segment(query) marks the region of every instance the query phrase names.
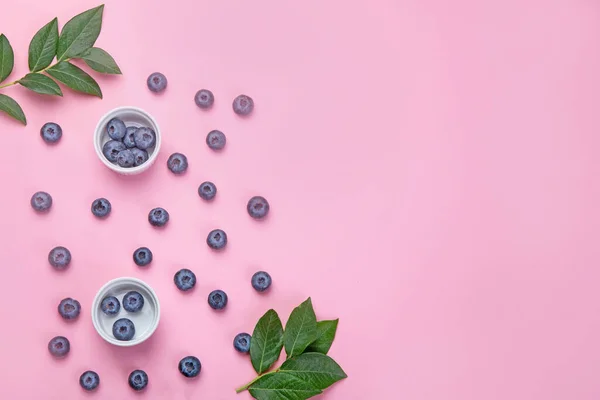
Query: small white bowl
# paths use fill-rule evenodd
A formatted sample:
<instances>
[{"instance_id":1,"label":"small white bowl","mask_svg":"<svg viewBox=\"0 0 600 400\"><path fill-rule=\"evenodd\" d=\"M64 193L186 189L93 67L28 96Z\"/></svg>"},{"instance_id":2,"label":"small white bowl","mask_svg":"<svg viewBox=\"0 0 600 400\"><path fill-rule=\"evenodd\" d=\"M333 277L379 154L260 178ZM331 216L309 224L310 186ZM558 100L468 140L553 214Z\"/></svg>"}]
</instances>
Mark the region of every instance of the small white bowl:
<instances>
[{"instance_id":1,"label":"small white bowl","mask_svg":"<svg viewBox=\"0 0 600 400\"><path fill-rule=\"evenodd\" d=\"M158 125L154 118L144 110L130 106L126 106L116 108L108 112L99 120L94 133L94 144L96 153L99 159L110 169L120 174L127 175L135 175L143 172L153 165L159 153L161 145L161 133ZM103 155L102 148L105 143L111 140L106 131L106 126L111 119L116 117L120 118L124 122L127 127L131 126L140 127L146 126L154 130L156 137L156 142L154 146L148 149L149 159L143 164L137 167L125 168L121 167L117 164L111 162Z\"/></svg>"},{"instance_id":2,"label":"small white bowl","mask_svg":"<svg viewBox=\"0 0 600 400\"><path fill-rule=\"evenodd\" d=\"M121 277L108 282L99 290L94 299L91 312L93 325L97 332L103 339L112 344L117 346L128 347L142 343L146 340L153 334L157 327L160 319L160 306L157 295L149 285L138 279L130 277ZM112 333L112 327L115 321L121 318L128 318L134 323L136 332L132 340L128 341L122 341L115 339ZM124 295L132 289L138 292L144 297L144 306L139 312L133 313L128 312L123 308L122 301ZM106 315L101 309L102 300L108 296L116 296L122 304L119 313L114 316Z\"/></svg>"}]
</instances>

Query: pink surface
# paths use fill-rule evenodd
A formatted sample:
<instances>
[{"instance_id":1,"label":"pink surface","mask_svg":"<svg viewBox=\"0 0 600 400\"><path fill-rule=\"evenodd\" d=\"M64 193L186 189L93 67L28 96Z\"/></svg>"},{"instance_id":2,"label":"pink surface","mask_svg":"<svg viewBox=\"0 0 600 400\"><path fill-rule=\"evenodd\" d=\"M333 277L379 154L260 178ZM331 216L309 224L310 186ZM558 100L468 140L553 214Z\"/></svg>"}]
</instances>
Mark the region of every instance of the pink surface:
<instances>
[{"instance_id":1,"label":"pink surface","mask_svg":"<svg viewBox=\"0 0 600 400\"><path fill-rule=\"evenodd\" d=\"M272 306L285 318L294 306L311 295L319 318L340 318L338 337L330 352L350 376L322 396L329 400L401 399L422 400L597 400L600 396L600 309L599 180L600 4L590 0L521 1L429 0L327 1L108 1L99 45L115 56L125 76L100 78L105 100L67 94L64 99L43 100L19 87L1 91L19 99L30 120L26 129L2 116L2 241L0 399L138 399L125 383L133 368L144 368L151 376L147 399L250 399L248 393L236 396L232 390L255 376L249 361L232 350L232 339L239 331L251 331L258 316ZM162 321L153 339L136 349L115 348L103 342L93 328L88 310L95 293L107 280L124 275L139 277L155 287L162 304ZM91 136L96 122L109 108L131 104L151 111L164 131L164 147L157 164L145 176L129 179L112 174L95 157ZM98 3L87 0L18 0L2 5L0 26L17 52L14 79L26 73L28 42L37 29L57 14L60 22ZM272 212L267 223L252 222L244 209L248 197L259 193L271 200ZM45 258L54 245L69 246L75 259L66 273L54 273ZM56 314L56 304L66 295L79 299L84 307L80 321L67 325ZM179 358L195 354L203 361L201 380L186 382L175 369ZM193 293L180 294L172 283L173 272L182 267L194 269L200 282ZM72 339L72 351L67 360L53 361L45 349L48 340L59 333ZM248 121L234 117L229 104L242 91L255 97L256 112ZM56 201L49 216L35 216L28 203L35 190L48 190ZM261 267L274 276L273 292L259 297L249 286L250 274ZM207 232L217 226L228 231L230 246L222 255L211 252L204 243ZM164 163L173 151L186 152L192 165L186 177L172 177ZM52 119L65 129L62 143L48 148L39 137L39 127ZM165 231L153 230L145 220L149 208L162 205L171 212L171 223ZM77 378L84 369L96 369L102 381L98 394L83 396ZM230 305L224 314L215 314L206 304L207 293L218 287L230 293ZM162 96L152 95L145 87L146 76L157 69L169 77L169 88ZM228 135L225 153L213 154L203 142L207 131L218 128ZM107 221L96 221L88 210L94 197L110 198L114 211ZM142 271L132 263L131 253L139 245L151 247L156 258L151 268ZM196 90L205 86L217 95L214 110L200 112L192 100ZM213 205L201 202L195 190L202 180L214 180L220 193Z\"/></svg>"}]
</instances>

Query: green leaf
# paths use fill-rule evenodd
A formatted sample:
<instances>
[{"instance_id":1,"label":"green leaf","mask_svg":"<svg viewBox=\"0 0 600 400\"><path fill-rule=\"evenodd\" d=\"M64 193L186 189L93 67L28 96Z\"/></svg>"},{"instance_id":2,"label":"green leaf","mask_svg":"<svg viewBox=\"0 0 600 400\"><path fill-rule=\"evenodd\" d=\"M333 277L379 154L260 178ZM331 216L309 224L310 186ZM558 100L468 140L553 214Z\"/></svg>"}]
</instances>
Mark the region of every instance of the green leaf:
<instances>
[{"instance_id":1,"label":"green leaf","mask_svg":"<svg viewBox=\"0 0 600 400\"><path fill-rule=\"evenodd\" d=\"M58 22L57 18L55 18L44 26L35 34L30 43L29 48L28 64L30 72L36 72L41 70L50 65L53 59L56 54L59 36L58 31Z\"/></svg>"},{"instance_id":2,"label":"green leaf","mask_svg":"<svg viewBox=\"0 0 600 400\"><path fill-rule=\"evenodd\" d=\"M0 94L0 111L2 111L21 122L25 125L27 125L26 118L22 109L16 101L8 96Z\"/></svg>"},{"instance_id":3,"label":"green leaf","mask_svg":"<svg viewBox=\"0 0 600 400\"><path fill-rule=\"evenodd\" d=\"M121 71L113 57L104 50L100 48L93 47L84 52L79 58L83 59L87 65L95 71L102 73L111 74L121 74Z\"/></svg>"},{"instance_id":4,"label":"green leaf","mask_svg":"<svg viewBox=\"0 0 600 400\"><path fill-rule=\"evenodd\" d=\"M317 338L317 323L315 314L310 297L307 300L293 310L286 324L284 338L284 343L286 352L289 358L302 353L306 348L310 344Z\"/></svg>"},{"instance_id":5,"label":"green leaf","mask_svg":"<svg viewBox=\"0 0 600 400\"><path fill-rule=\"evenodd\" d=\"M18 83L27 88L37 93L44 94L61 96L63 95L61 90L57 83L47 76L40 73L30 73L25 76L18 81Z\"/></svg>"},{"instance_id":6,"label":"green leaf","mask_svg":"<svg viewBox=\"0 0 600 400\"><path fill-rule=\"evenodd\" d=\"M283 345L283 327L280 319L277 313L272 309L266 312L259 320L254 329L251 342L250 353L252 365L259 375L269 369L278 359Z\"/></svg>"},{"instance_id":7,"label":"green leaf","mask_svg":"<svg viewBox=\"0 0 600 400\"><path fill-rule=\"evenodd\" d=\"M75 57L80 55L93 46L100 33L102 24L102 17L104 5L102 5L86 11L74 17L65 24L61 31L58 45L57 56L59 61L69 58Z\"/></svg>"},{"instance_id":8,"label":"green leaf","mask_svg":"<svg viewBox=\"0 0 600 400\"><path fill-rule=\"evenodd\" d=\"M248 391L256 400L304 400L322 393L322 391L312 386L307 382L291 374L275 372L275 373L267 374L258 379L249 387Z\"/></svg>"},{"instance_id":9,"label":"green leaf","mask_svg":"<svg viewBox=\"0 0 600 400\"><path fill-rule=\"evenodd\" d=\"M340 319L334 320L326 320L317 322L317 336L314 342L311 343L306 349L307 352L316 352L324 354L327 354L334 340L339 320Z\"/></svg>"},{"instance_id":10,"label":"green leaf","mask_svg":"<svg viewBox=\"0 0 600 400\"><path fill-rule=\"evenodd\" d=\"M338 364L330 357L324 354L318 353L304 353L297 357L288 360L284 362L278 372L283 373L290 374L299 379L303 380L311 386L317 389L323 390L343 379L347 378L346 374Z\"/></svg>"},{"instance_id":11,"label":"green leaf","mask_svg":"<svg viewBox=\"0 0 600 400\"><path fill-rule=\"evenodd\" d=\"M68 87L76 91L96 96L102 98L102 93L100 87L94 79L84 71L71 63L64 61L53 66L47 70L47 73L54 78Z\"/></svg>"},{"instance_id":12,"label":"green leaf","mask_svg":"<svg viewBox=\"0 0 600 400\"><path fill-rule=\"evenodd\" d=\"M14 65L14 53L11 45L7 38L4 34L0 34L0 82L4 81L11 73L13 69Z\"/></svg>"}]
</instances>

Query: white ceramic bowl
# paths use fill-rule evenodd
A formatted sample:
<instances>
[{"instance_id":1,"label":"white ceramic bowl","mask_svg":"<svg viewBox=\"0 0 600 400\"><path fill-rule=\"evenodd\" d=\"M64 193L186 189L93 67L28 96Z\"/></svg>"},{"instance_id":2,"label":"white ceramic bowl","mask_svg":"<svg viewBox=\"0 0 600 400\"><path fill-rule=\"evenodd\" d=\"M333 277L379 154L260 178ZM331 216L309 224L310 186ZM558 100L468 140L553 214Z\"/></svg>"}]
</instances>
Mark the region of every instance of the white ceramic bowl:
<instances>
[{"instance_id":1,"label":"white ceramic bowl","mask_svg":"<svg viewBox=\"0 0 600 400\"><path fill-rule=\"evenodd\" d=\"M155 292L149 285L138 279L130 277L121 277L108 282L99 290L94 299L91 312L93 324L96 330L101 337L108 342L115 345L125 347L133 346L141 343L148 339L154 332L158 325L160 318L160 305ZM132 340L128 341L122 341L115 339L112 333L112 327L115 321L121 318L128 318L134 323L136 331ZM122 301L124 295L131 290L139 292L144 298L144 306L139 312L133 313L128 312L123 308ZM107 296L116 296L122 304L119 313L114 316L106 315L101 309L101 302Z\"/></svg>"},{"instance_id":2,"label":"white ceramic bowl","mask_svg":"<svg viewBox=\"0 0 600 400\"><path fill-rule=\"evenodd\" d=\"M112 109L99 120L94 133L94 144L96 153L99 159L110 169L118 173L125 175L135 175L143 172L153 165L159 153L161 145L161 133L158 125L154 118L144 110L135 107L127 106ZM143 164L139 166L130 168L124 168L107 160L102 151L103 145L111 139L106 131L106 125L113 117L118 117L124 122L127 127L131 126L140 127L145 126L153 129L156 135L156 142L154 146L148 149L149 159Z\"/></svg>"}]
</instances>

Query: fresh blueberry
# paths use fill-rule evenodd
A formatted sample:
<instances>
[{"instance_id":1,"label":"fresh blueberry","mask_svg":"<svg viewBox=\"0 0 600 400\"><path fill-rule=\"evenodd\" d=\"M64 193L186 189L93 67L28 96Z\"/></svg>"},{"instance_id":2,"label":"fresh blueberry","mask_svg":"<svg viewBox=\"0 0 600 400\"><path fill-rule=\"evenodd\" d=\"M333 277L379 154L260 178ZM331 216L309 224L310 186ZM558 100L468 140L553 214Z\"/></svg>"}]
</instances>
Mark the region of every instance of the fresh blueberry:
<instances>
[{"instance_id":1,"label":"fresh blueberry","mask_svg":"<svg viewBox=\"0 0 600 400\"><path fill-rule=\"evenodd\" d=\"M219 229L215 229L208 234L206 242L211 249L219 250L225 247L227 243L227 234L223 230Z\"/></svg>"},{"instance_id":2,"label":"fresh blueberry","mask_svg":"<svg viewBox=\"0 0 600 400\"><path fill-rule=\"evenodd\" d=\"M236 97L233 102L232 106L235 113L242 116L246 116L250 114L253 110L254 106L254 102L252 98L243 94Z\"/></svg>"},{"instance_id":3,"label":"fresh blueberry","mask_svg":"<svg viewBox=\"0 0 600 400\"><path fill-rule=\"evenodd\" d=\"M35 211L40 212L47 212L51 208L53 201L51 195L47 193L42 191L37 191L39 192L34 193L30 201L31 206Z\"/></svg>"},{"instance_id":4,"label":"fresh blueberry","mask_svg":"<svg viewBox=\"0 0 600 400\"><path fill-rule=\"evenodd\" d=\"M80 376L79 381L80 385L84 390L88 391L92 391L98 387L100 383L100 379L98 374L93 371L86 371Z\"/></svg>"},{"instance_id":5,"label":"fresh blueberry","mask_svg":"<svg viewBox=\"0 0 600 400\"><path fill-rule=\"evenodd\" d=\"M135 162L135 159L133 154L131 150L130 149L126 149L122 151L117 155L117 164L122 167L125 168L129 168L133 166Z\"/></svg>"},{"instance_id":6,"label":"fresh blueberry","mask_svg":"<svg viewBox=\"0 0 600 400\"><path fill-rule=\"evenodd\" d=\"M122 140L126 133L126 127L124 122L118 118L113 118L107 123L106 130L110 138L114 140Z\"/></svg>"},{"instance_id":7,"label":"fresh blueberry","mask_svg":"<svg viewBox=\"0 0 600 400\"><path fill-rule=\"evenodd\" d=\"M67 320L71 320L75 319L79 316L81 311L81 307L80 303L76 300L71 298L65 298L59 303L58 308L58 312L63 319Z\"/></svg>"},{"instance_id":8,"label":"fresh blueberry","mask_svg":"<svg viewBox=\"0 0 600 400\"><path fill-rule=\"evenodd\" d=\"M144 304L144 298L139 292L135 291L130 291L125 294L122 301L124 309L129 312L133 313L138 312L143 308Z\"/></svg>"},{"instance_id":9,"label":"fresh blueberry","mask_svg":"<svg viewBox=\"0 0 600 400\"><path fill-rule=\"evenodd\" d=\"M214 290L209 294L208 299L208 303L210 307L216 310L221 310L225 308L227 304L228 300L228 298L225 292L221 290Z\"/></svg>"},{"instance_id":10,"label":"fresh blueberry","mask_svg":"<svg viewBox=\"0 0 600 400\"><path fill-rule=\"evenodd\" d=\"M129 386L136 391L140 391L144 389L148 384L148 376L146 372L142 370L135 370L130 373L128 380Z\"/></svg>"},{"instance_id":11,"label":"fresh blueberry","mask_svg":"<svg viewBox=\"0 0 600 400\"><path fill-rule=\"evenodd\" d=\"M250 216L255 219L261 219L266 217L270 210L270 206L268 202L264 197L260 196L254 196L248 201L247 206L247 211Z\"/></svg>"},{"instance_id":12,"label":"fresh blueberry","mask_svg":"<svg viewBox=\"0 0 600 400\"><path fill-rule=\"evenodd\" d=\"M155 145L156 141L156 136L155 132L150 128L146 127L138 128L134 134L134 139L136 147L142 150L146 150L151 147Z\"/></svg>"},{"instance_id":13,"label":"fresh blueberry","mask_svg":"<svg viewBox=\"0 0 600 400\"><path fill-rule=\"evenodd\" d=\"M131 320L126 318L120 318L114 322L112 330L114 338L120 341L129 341L134 337L135 333L135 326Z\"/></svg>"},{"instance_id":14,"label":"fresh blueberry","mask_svg":"<svg viewBox=\"0 0 600 400\"><path fill-rule=\"evenodd\" d=\"M223 149L226 143L226 137L224 133L218 130L213 130L208 133L208 134L206 138L206 142L209 148L213 150L219 150Z\"/></svg>"},{"instance_id":15,"label":"fresh blueberry","mask_svg":"<svg viewBox=\"0 0 600 400\"><path fill-rule=\"evenodd\" d=\"M130 149L134 157L134 166L138 166L141 165L146 162L149 158L148 152L146 150L142 150L137 148L134 148Z\"/></svg>"},{"instance_id":16,"label":"fresh blueberry","mask_svg":"<svg viewBox=\"0 0 600 400\"><path fill-rule=\"evenodd\" d=\"M272 280L271 276L267 272L259 271L252 276L251 281L252 286L255 290L259 292L263 292L267 290L271 286Z\"/></svg>"},{"instance_id":17,"label":"fresh blueberry","mask_svg":"<svg viewBox=\"0 0 600 400\"><path fill-rule=\"evenodd\" d=\"M153 258L153 254L149 248L145 247L141 247L137 249L136 249L134 253L133 254L133 259L136 265L141 266L146 266L150 264L152 262Z\"/></svg>"},{"instance_id":18,"label":"fresh blueberry","mask_svg":"<svg viewBox=\"0 0 600 400\"><path fill-rule=\"evenodd\" d=\"M133 126L131 126L126 128L126 132L124 137L123 138L123 142L127 148L134 148L135 146L135 132L136 132L138 128Z\"/></svg>"},{"instance_id":19,"label":"fresh blueberry","mask_svg":"<svg viewBox=\"0 0 600 400\"><path fill-rule=\"evenodd\" d=\"M217 191L217 189L214 183L207 181L208 182L204 182L199 186L198 191L199 196L203 199L207 201L209 201L213 199L216 195Z\"/></svg>"},{"instance_id":20,"label":"fresh blueberry","mask_svg":"<svg viewBox=\"0 0 600 400\"><path fill-rule=\"evenodd\" d=\"M238 352L243 353L247 353L250 351L250 347L251 335L247 333L239 333L239 334L235 336L233 343L234 347Z\"/></svg>"},{"instance_id":21,"label":"fresh blueberry","mask_svg":"<svg viewBox=\"0 0 600 400\"><path fill-rule=\"evenodd\" d=\"M162 73L156 72L150 75L147 79L147 85L149 89L153 92L160 92L164 90L166 88L167 84L167 78Z\"/></svg>"},{"instance_id":22,"label":"fresh blueberry","mask_svg":"<svg viewBox=\"0 0 600 400\"><path fill-rule=\"evenodd\" d=\"M94 200L91 206L91 211L93 215L99 218L103 218L107 217L110 213L112 208L110 201L105 198L99 198Z\"/></svg>"},{"instance_id":23,"label":"fresh blueberry","mask_svg":"<svg viewBox=\"0 0 600 400\"><path fill-rule=\"evenodd\" d=\"M43 139L46 143L56 143L61 139L62 135L62 128L57 123L49 122L44 124L40 130L40 134Z\"/></svg>"},{"instance_id":24,"label":"fresh blueberry","mask_svg":"<svg viewBox=\"0 0 600 400\"><path fill-rule=\"evenodd\" d=\"M120 141L114 140L110 140L103 145L102 151L107 160L114 163L117 162L117 158L120 152L126 149L126 146Z\"/></svg>"},{"instance_id":25,"label":"fresh blueberry","mask_svg":"<svg viewBox=\"0 0 600 400\"><path fill-rule=\"evenodd\" d=\"M58 270L62 270L66 269L69 265L71 261L71 253L67 248L60 246L54 248L50 251L48 256L48 260L51 266Z\"/></svg>"},{"instance_id":26,"label":"fresh blueberry","mask_svg":"<svg viewBox=\"0 0 600 400\"><path fill-rule=\"evenodd\" d=\"M174 276L174 282L177 288L182 291L187 291L191 289L195 286L196 282L196 276L191 270L187 269L180 269Z\"/></svg>"},{"instance_id":27,"label":"fresh blueberry","mask_svg":"<svg viewBox=\"0 0 600 400\"><path fill-rule=\"evenodd\" d=\"M101 309L106 315L113 316L118 314L120 310L121 306L119 300L114 296L107 296L102 300L101 305Z\"/></svg>"},{"instance_id":28,"label":"fresh blueberry","mask_svg":"<svg viewBox=\"0 0 600 400\"><path fill-rule=\"evenodd\" d=\"M49 341L48 345L48 349L51 355L55 357L60 358L65 356L69 353L70 349L70 344L69 340L65 337L61 336L56 336Z\"/></svg>"},{"instance_id":29,"label":"fresh blueberry","mask_svg":"<svg viewBox=\"0 0 600 400\"><path fill-rule=\"evenodd\" d=\"M180 360L178 368L181 374L188 378L193 378L199 375L201 370L201 364L200 360L196 357L192 356L187 356Z\"/></svg>"},{"instance_id":30,"label":"fresh blueberry","mask_svg":"<svg viewBox=\"0 0 600 400\"><path fill-rule=\"evenodd\" d=\"M209 90L205 89L200 89L196 94L194 99L197 106L202 109L208 109L212 107L214 102L214 97L213 93Z\"/></svg>"},{"instance_id":31,"label":"fresh blueberry","mask_svg":"<svg viewBox=\"0 0 600 400\"><path fill-rule=\"evenodd\" d=\"M178 153L173 153L168 159L167 164L168 168L172 173L177 175L182 174L187 170L188 166L188 162L187 158L184 154Z\"/></svg>"},{"instance_id":32,"label":"fresh blueberry","mask_svg":"<svg viewBox=\"0 0 600 400\"><path fill-rule=\"evenodd\" d=\"M148 220L152 226L161 227L167 224L169 220L169 214L165 209L158 207L159 208L155 208L150 211L148 216Z\"/></svg>"}]
</instances>

